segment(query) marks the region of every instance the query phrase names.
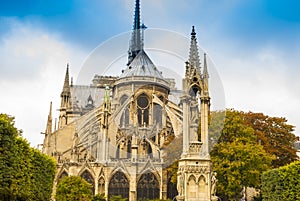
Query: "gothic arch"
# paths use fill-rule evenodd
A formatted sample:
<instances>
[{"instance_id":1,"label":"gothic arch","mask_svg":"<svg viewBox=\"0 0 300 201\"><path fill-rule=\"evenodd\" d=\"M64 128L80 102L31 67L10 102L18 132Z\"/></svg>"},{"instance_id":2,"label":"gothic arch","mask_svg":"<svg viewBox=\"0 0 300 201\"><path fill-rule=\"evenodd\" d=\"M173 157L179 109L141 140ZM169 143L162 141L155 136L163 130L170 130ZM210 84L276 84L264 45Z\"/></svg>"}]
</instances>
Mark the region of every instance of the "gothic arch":
<instances>
[{"instance_id":1,"label":"gothic arch","mask_svg":"<svg viewBox=\"0 0 300 201\"><path fill-rule=\"evenodd\" d=\"M193 174L189 176L188 181L188 182L193 181L196 183L197 180L195 176Z\"/></svg>"},{"instance_id":2,"label":"gothic arch","mask_svg":"<svg viewBox=\"0 0 300 201\"><path fill-rule=\"evenodd\" d=\"M189 180L188 178L188 183L187 194L189 198L193 198L197 197L197 191L198 193L196 178L194 175L190 175Z\"/></svg>"},{"instance_id":3,"label":"gothic arch","mask_svg":"<svg viewBox=\"0 0 300 201\"><path fill-rule=\"evenodd\" d=\"M148 142L148 143L151 148L151 159L152 157L156 158L160 158L160 149L156 146L155 146L154 142L146 138L145 141Z\"/></svg>"},{"instance_id":4,"label":"gothic arch","mask_svg":"<svg viewBox=\"0 0 300 201\"><path fill-rule=\"evenodd\" d=\"M201 90L202 92L201 87L197 82L197 84L195 83L191 85L189 89L189 93L192 97L196 97L196 96L199 91L199 94L201 94Z\"/></svg>"},{"instance_id":5,"label":"gothic arch","mask_svg":"<svg viewBox=\"0 0 300 201\"><path fill-rule=\"evenodd\" d=\"M123 94L119 100L120 104L120 107L123 107L122 112L119 124L120 124L120 127L125 127L129 125L129 118L130 114L129 105L128 101L129 97L127 94ZM122 105L125 104L127 105Z\"/></svg>"},{"instance_id":6,"label":"gothic arch","mask_svg":"<svg viewBox=\"0 0 300 201\"><path fill-rule=\"evenodd\" d=\"M142 139L139 144L138 153L139 158L153 158L153 150L151 144L148 139L144 138L146 139Z\"/></svg>"},{"instance_id":7,"label":"gothic arch","mask_svg":"<svg viewBox=\"0 0 300 201\"><path fill-rule=\"evenodd\" d=\"M156 103L154 103L153 106L153 124L158 125L159 125L160 129L162 126L162 120L163 112L163 108L160 104Z\"/></svg>"},{"instance_id":8,"label":"gothic arch","mask_svg":"<svg viewBox=\"0 0 300 201\"><path fill-rule=\"evenodd\" d=\"M82 175L83 172L88 171L94 179L95 177L96 179L96 175L92 168L88 162L86 162L81 169L78 174L78 175Z\"/></svg>"},{"instance_id":9,"label":"gothic arch","mask_svg":"<svg viewBox=\"0 0 300 201\"><path fill-rule=\"evenodd\" d=\"M128 137L122 136L124 137L121 137L118 141L116 145L116 158L130 158L131 156L131 141L132 141L131 137L127 136Z\"/></svg>"},{"instance_id":10,"label":"gothic arch","mask_svg":"<svg viewBox=\"0 0 300 201\"><path fill-rule=\"evenodd\" d=\"M120 172L124 173L124 174L129 182L130 178L130 175L128 171L123 162L119 160L117 164L115 164L115 166L107 178L108 181L110 181L112 177L115 173Z\"/></svg>"},{"instance_id":11,"label":"gothic arch","mask_svg":"<svg viewBox=\"0 0 300 201\"><path fill-rule=\"evenodd\" d=\"M152 172L148 171L140 176L137 183L137 200L152 199L159 199L160 193L160 187L159 182L157 178Z\"/></svg>"},{"instance_id":12,"label":"gothic arch","mask_svg":"<svg viewBox=\"0 0 300 201\"><path fill-rule=\"evenodd\" d=\"M121 106L124 104L129 97L127 94L123 94L119 100Z\"/></svg>"},{"instance_id":13,"label":"gothic arch","mask_svg":"<svg viewBox=\"0 0 300 201\"><path fill-rule=\"evenodd\" d=\"M155 177L158 178L159 185L160 185L160 181L161 177L159 173L157 171L153 165L152 161L150 160L148 160L146 164L144 166L142 170L138 173L137 178L137 182L141 177L141 176L147 173L152 172L150 173L154 174Z\"/></svg>"},{"instance_id":14,"label":"gothic arch","mask_svg":"<svg viewBox=\"0 0 300 201\"><path fill-rule=\"evenodd\" d=\"M167 186L167 198L173 200L174 197L178 195L177 186L177 185L171 182L171 179L173 175L169 175Z\"/></svg>"},{"instance_id":15,"label":"gothic arch","mask_svg":"<svg viewBox=\"0 0 300 201\"><path fill-rule=\"evenodd\" d=\"M67 119L66 115L62 115L64 116L61 116L60 120L61 120L60 126L68 125L67 124Z\"/></svg>"},{"instance_id":16,"label":"gothic arch","mask_svg":"<svg viewBox=\"0 0 300 201\"><path fill-rule=\"evenodd\" d=\"M110 179L108 189L108 193L109 197L113 195L121 195L123 199L124 198L129 198L129 180L126 176L122 171L117 171L113 173Z\"/></svg>"},{"instance_id":17,"label":"gothic arch","mask_svg":"<svg viewBox=\"0 0 300 201\"><path fill-rule=\"evenodd\" d=\"M206 183L206 177L204 175L200 175L199 179L198 177L198 182L203 181Z\"/></svg>"},{"instance_id":18,"label":"gothic arch","mask_svg":"<svg viewBox=\"0 0 300 201\"><path fill-rule=\"evenodd\" d=\"M69 176L68 172L64 169L62 170L61 171L57 176L57 179L56 180L58 184L64 177L68 177Z\"/></svg>"},{"instance_id":19,"label":"gothic arch","mask_svg":"<svg viewBox=\"0 0 300 201\"><path fill-rule=\"evenodd\" d=\"M89 172L86 168L80 175L80 177L81 177L86 180L86 181L92 185L92 191L94 195L95 192L95 183L94 178L90 172L90 170Z\"/></svg>"},{"instance_id":20,"label":"gothic arch","mask_svg":"<svg viewBox=\"0 0 300 201\"><path fill-rule=\"evenodd\" d=\"M206 180L205 176L201 175L198 180L199 189L198 192L201 193L205 193L206 191Z\"/></svg>"},{"instance_id":21,"label":"gothic arch","mask_svg":"<svg viewBox=\"0 0 300 201\"><path fill-rule=\"evenodd\" d=\"M98 180L98 194L104 194L105 192L105 181L104 176L101 175Z\"/></svg>"}]
</instances>

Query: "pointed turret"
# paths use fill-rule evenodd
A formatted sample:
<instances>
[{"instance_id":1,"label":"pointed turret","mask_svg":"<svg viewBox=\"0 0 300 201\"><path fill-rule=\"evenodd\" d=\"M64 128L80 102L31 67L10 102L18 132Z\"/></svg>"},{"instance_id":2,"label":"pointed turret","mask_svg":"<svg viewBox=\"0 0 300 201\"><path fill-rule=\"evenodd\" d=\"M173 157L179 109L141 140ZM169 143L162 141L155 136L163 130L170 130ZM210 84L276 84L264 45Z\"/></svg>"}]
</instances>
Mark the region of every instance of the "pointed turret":
<instances>
[{"instance_id":1,"label":"pointed turret","mask_svg":"<svg viewBox=\"0 0 300 201\"><path fill-rule=\"evenodd\" d=\"M67 64L67 66L64 83L62 92L61 93L61 105L59 111L60 109L59 123L58 128L61 128L70 122L70 121L69 117L72 112L71 101L71 93L69 81L69 64Z\"/></svg>"},{"instance_id":2,"label":"pointed turret","mask_svg":"<svg viewBox=\"0 0 300 201\"><path fill-rule=\"evenodd\" d=\"M189 60L188 60L190 67L198 70L199 69L200 71L200 61L199 57L197 41L196 34L194 26L192 26L191 39L190 49L189 56Z\"/></svg>"},{"instance_id":3,"label":"pointed turret","mask_svg":"<svg viewBox=\"0 0 300 201\"><path fill-rule=\"evenodd\" d=\"M69 64L67 64L66 74L65 76L63 88L61 95L61 108L66 108L70 107L70 101L71 97L69 81Z\"/></svg>"},{"instance_id":4,"label":"pointed turret","mask_svg":"<svg viewBox=\"0 0 300 201\"><path fill-rule=\"evenodd\" d=\"M204 92L207 96L208 94L208 83L209 75L207 66L207 62L206 53L204 53L204 60L203 75L204 88Z\"/></svg>"},{"instance_id":5,"label":"pointed turret","mask_svg":"<svg viewBox=\"0 0 300 201\"><path fill-rule=\"evenodd\" d=\"M141 35L141 31L140 14L140 0L136 0L135 5L134 19L133 30L128 53L128 64L126 65L129 65L136 56L143 48L143 44Z\"/></svg>"},{"instance_id":6,"label":"pointed turret","mask_svg":"<svg viewBox=\"0 0 300 201\"><path fill-rule=\"evenodd\" d=\"M207 66L206 52L205 54L204 52L204 63L203 72L203 76L204 80L208 79L209 77Z\"/></svg>"},{"instance_id":7,"label":"pointed turret","mask_svg":"<svg viewBox=\"0 0 300 201\"><path fill-rule=\"evenodd\" d=\"M45 134L43 145L43 147L42 152L46 154L50 154L47 152L49 151L50 143L50 139L52 132L52 102L50 102L50 108L47 121L47 125L46 128L45 133L41 133L44 134Z\"/></svg>"},{"instance_id":8,"label":"pointed turret","mask_svg":"<svg viewBox=\"0 0 300 201\"><path fill-rule=\"evenodd\" d=\"M63 88L62 94L63 93L65 92L66 93L70 92L69 77L69 64L67 64L67 66L65 78Z\"/></svg>"},{"instance_id":9,"label":"pointed turret","mask_svg":"<svg viewBox=\"0 0 300 201\"><path fill-rule=\"evenodd\" d=\"M52 133L52 102L50 102L50 108L48 116L47 124L45 133L47 134L47 135Z\"/></svg>"}]
</instances>

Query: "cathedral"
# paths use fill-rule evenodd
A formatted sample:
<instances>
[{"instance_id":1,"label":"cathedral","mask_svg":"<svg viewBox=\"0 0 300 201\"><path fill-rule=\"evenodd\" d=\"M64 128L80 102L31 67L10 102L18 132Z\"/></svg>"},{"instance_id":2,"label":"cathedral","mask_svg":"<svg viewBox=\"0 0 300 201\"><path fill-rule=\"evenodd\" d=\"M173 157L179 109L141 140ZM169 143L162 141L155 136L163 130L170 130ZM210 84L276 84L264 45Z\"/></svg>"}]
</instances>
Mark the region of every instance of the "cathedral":
<instances>
[{"instance_id":1,"label":"cathedral","mask_svg":"<svg viewBox=\"0 0 300 201\"><path fill-rule=\"evenodd\" d=\"M62 90L60 95L61 101L59 112L58 122L53 125L52 116L52 103L50 107L43 146L43 153L55 158L57 165L57 171L53 189L54 193L57 185L64 176L80 176L90 183L94 194L104 194L108 200L114 195L120 195L130 201L157 199L175 199L184 201L201 200L206 201L217 200L215 193L215 176L211 170L211 162L208 149L208 126L210 110L209 79L208 67L205 53L201 63L200 59L195 30L192 26L189 57L182 65L185 70L178 101L173 101L172 96L179 92L174 87L175 79L165 77L150 58L143 47L143 26L140 21L140 0L135 0L134 23L128 50L128 61L125 68L120 75L108 76L95 75L90 85L86 86L73 84L69 77L69 64L67 67ZM177 184L170 182L174 172L167 168L174 163L178 161ZM80 101L77 97L83 97L85 101Z\"/></svg>"}]
</instances>

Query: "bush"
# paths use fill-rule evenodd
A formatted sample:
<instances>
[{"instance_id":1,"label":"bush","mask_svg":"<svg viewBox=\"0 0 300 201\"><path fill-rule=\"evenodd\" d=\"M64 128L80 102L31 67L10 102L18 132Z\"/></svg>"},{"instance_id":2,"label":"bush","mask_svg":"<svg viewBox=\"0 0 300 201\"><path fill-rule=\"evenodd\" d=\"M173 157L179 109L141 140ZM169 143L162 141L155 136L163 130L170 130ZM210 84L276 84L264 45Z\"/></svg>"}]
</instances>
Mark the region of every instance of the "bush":
<instances>
[{"instance_id":1,"label":"bush","mask_svg":"<svg viewBox=\"0 0 300 201\"><path fill-rule=\"evenodd\" d=\"M300 190L299 192L300 186L300 161L295 161L297 162L292 163L289 165L285 166L265 172L262 176L262 187L261 191L263 200L266 201L279 201L277 200L291 201L300 200Z\"/></svg>"},{"instance_id":2,"label":"bush","mask_svg":"<svg viewBox=\"0 0 300 201\"><path fill-rule=\"evenodd\" d=\"M58 183L56 191L56 195L55 197L57 201L92 201L92 188L91 184L90 184L82 178L78 176L71 176L69 177L65 177Z\"/></svg>"}]
</instances>

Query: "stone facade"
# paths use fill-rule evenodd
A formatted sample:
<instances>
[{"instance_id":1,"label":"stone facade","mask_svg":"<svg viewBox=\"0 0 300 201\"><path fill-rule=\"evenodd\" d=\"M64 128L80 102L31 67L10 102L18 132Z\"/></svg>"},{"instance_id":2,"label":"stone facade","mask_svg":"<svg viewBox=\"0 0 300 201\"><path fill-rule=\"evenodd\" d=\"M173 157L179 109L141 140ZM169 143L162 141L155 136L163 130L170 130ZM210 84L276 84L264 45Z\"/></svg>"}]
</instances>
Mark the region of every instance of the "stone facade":
<instances>
[{"instance_id":1,"label":"stone facade","mask_svg":"<svg viewBox=\"0 0 300 201\"><path fill-rule=\"evenodd\" d=\"M178 200L213 200L214 177L211 171L211 163L208 151L208 120L210 101L208 90L208 74L205 54L203 70L201 73L195 30L193 26L191 38L190 56L186 65L186 74L182 82L183 92L179 102L172 102L169 98L175 91L173 78L164 78L143 48L143 43L141 37L140 12L140 1L136 0L134 26L129 49L127 67L120 76L95 76L90 86L78 86L69 81L69 65L67 68L61 98L59 120L52 130L52 106L51 104L44 140L43 152L55 158L57 162L57 173L54 186L54 192L57 184L63 177L73 175L80 176L87 180L93 187L94 194L104 194L108 199L113 195L121 195L132 201L146 199L173 199L176 195ZM179 158L178 179L177 187L169 181L172 175L165 169ZM198 130L199 120L201 124L201 135L198 142Z\"/></svg>"}]
</instances>

